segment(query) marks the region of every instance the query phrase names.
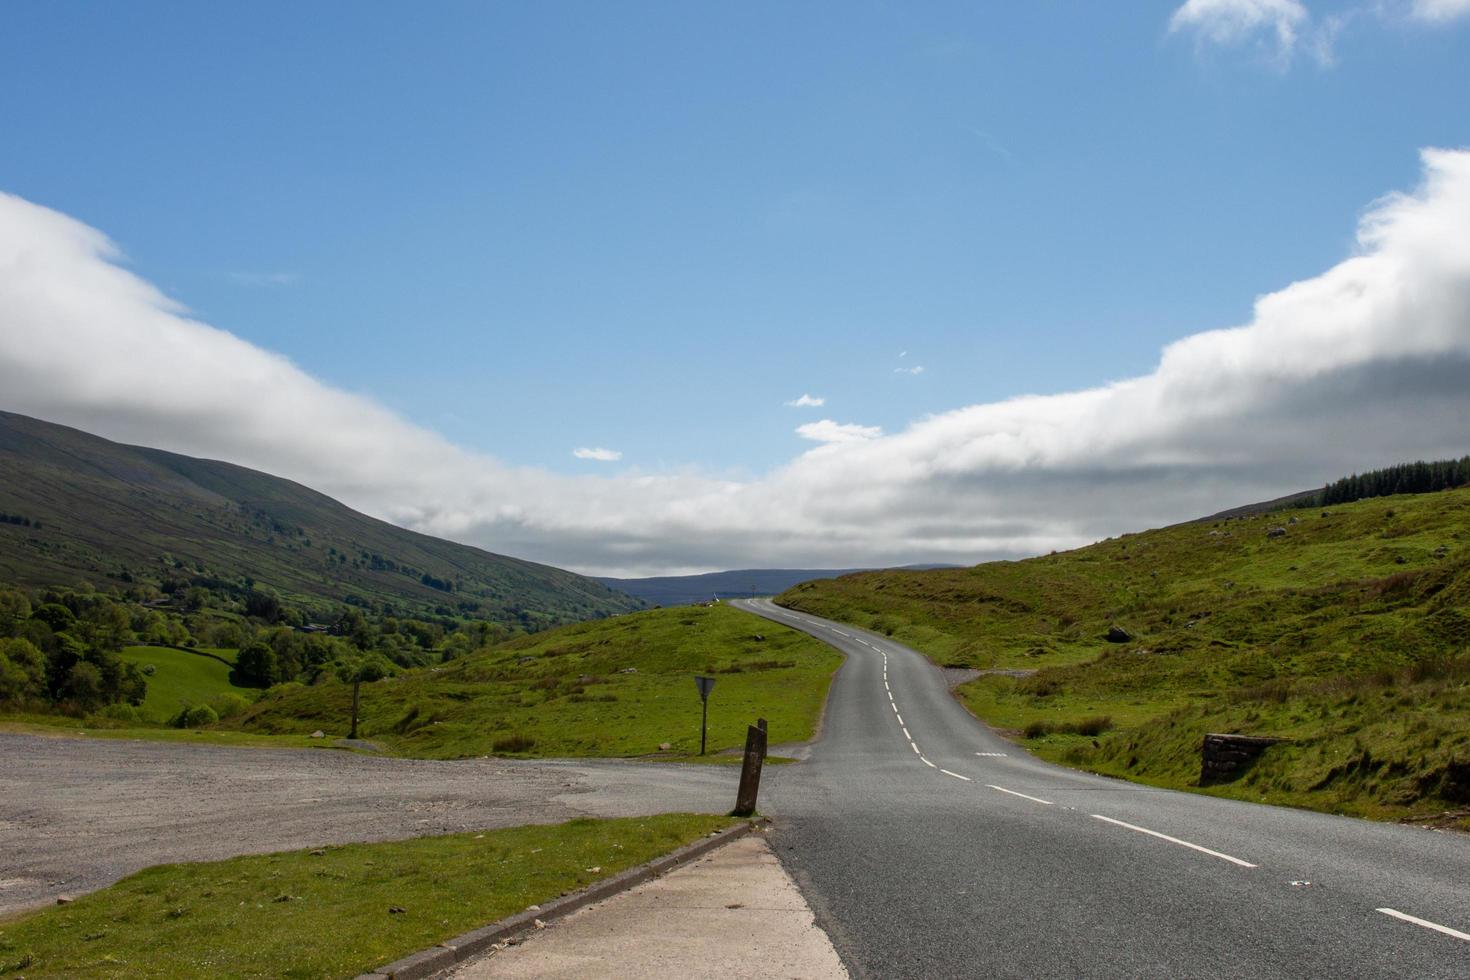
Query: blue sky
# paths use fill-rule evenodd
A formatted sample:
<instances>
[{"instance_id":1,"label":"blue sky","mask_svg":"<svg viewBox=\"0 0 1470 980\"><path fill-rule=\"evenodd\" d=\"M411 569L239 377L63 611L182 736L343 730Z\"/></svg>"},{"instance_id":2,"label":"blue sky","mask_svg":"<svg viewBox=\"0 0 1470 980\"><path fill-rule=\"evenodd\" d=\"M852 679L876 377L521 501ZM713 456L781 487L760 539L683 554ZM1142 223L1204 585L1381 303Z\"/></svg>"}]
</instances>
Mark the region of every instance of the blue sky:
<instances>
[{"instance_id":1,"label":"blue sky","mask_svg":"<svg viewBox=\"0 0 1470 980\"><path fill-rule=\"evenodd\" d=\"M1293 0L1191 0L1202 16L1183 23L1177 3L667 3L6 4L0 44L0 189L100 230L123 249L126 267L211 324L290 360L324 384L361 394L467 450L558 474L685 471L756 478L813 447L795 428L822 419L896 433L926 416L1023 395L1069 392L1152 372L1166 344L1204 330L1251 322L1254 298L1321 273L1353 252L1359 217L1381 196L1421 181L1420 148L1470 145L1470 16L1461 0L1316 3ZM609 447L617 462L577 459L575 447ZM786 407L803 392L826 399L822 407Z\"/></svg>"}]
</instances>

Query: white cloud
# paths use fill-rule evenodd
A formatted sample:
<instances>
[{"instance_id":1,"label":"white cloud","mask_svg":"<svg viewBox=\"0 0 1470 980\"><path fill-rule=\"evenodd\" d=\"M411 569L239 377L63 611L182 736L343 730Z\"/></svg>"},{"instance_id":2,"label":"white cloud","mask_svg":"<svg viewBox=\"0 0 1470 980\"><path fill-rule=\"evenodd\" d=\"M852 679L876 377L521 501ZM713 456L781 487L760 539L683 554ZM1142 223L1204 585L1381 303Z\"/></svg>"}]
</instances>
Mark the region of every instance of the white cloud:
<instances>
[{"instance_id":1,"label":"white cloud","mask_svg":"<svg viewBox=\"0 0 1470 980\"><path fill-rule=\"evenodd\" d=\"M624 454L620 451L599 447L592 448L586 447L573 449L573 455L580 459L607 462L614 462L620 460Z\"/></svg>"},{"instance_id":2,"label":"white cloud","mask_svg":"<svg viewBox=\"0 0 1470 980\"><path fill-rule=\"evenodd\" d=\"M924 372L925 368L921 365L917 365L907 368L900 367L894 369L894 373L916 376Z\"/></svg>"},{"instance_id":3,"label":"white cloud","mask_svg":"<svg viewBox=\"0 0 1470 980\"><path fill-rule=\"evenodd\" d=\"M799 398L783 403L788 407L822 407L825 403L825 398L804 393Z\"/></svg>"},{"instance_id":4,"label":"white cloud","mask_svg":"<svg viewBox=\"0 0 1470 980\"><path fill-rule=\"evenodd\" d=\"M0 407L72 425L116 439L232 461L296 479L369 513L426 532L580 570L631 574L745 567L832 567L1014 556L1067 547L1123 531L1183 520L1391 462L1461 455L1470 448L1470 151L1425 151L1422 186L1375 202L1361 221L1355 252L1327 271L1259 298L1247 324L1195 334L1168 346L1150 374L1088 390L974 405L920 420L901 432L817 445L761 477L737 481L690 470L563 476L470 452L366 399L326 385L280 356L190 318L176 303L118 264L117 252L101 233L54 211L0 193Z\"/></svg>"},{"instance_id":5,"label":"white cloud","mask_svg":"<svg viewBox=\"0 0 1470 980\"><path fill-rule=\"evenodd\" d=\"M809 440L825 443L846 443L864 441L882 437L882 429L878 427L853 424L841 424L829 419L824 419L819 421L805 424L795 430L798 435Z\"/></svg>"},{"instance_id":6,"label":"white cloud","mask_svg":"<svg viewBox=\"0 0 1470 980\"><path fill-rule=\"evenodd\" d=\"M1170 18L1170 31L1193 30L1202 41L1223 45L1239 44L1264 32L1273 36L1279 57L1289 58L1301 31L1311 15L1299 0L1187 0Z\"/></svg>"},{"instance_id":7,"label":"white cloud","mask_svg":"<svg viewBox=\"0 0 1470 980\"><path fill-rule=\"evenodd\" d=\"M1417 19L1433 23L1440 23L1449 21L1462 16L1470 15L1470 0L1414 0L1411 10L1411 16Z\"/></svg>"}]
</instances>

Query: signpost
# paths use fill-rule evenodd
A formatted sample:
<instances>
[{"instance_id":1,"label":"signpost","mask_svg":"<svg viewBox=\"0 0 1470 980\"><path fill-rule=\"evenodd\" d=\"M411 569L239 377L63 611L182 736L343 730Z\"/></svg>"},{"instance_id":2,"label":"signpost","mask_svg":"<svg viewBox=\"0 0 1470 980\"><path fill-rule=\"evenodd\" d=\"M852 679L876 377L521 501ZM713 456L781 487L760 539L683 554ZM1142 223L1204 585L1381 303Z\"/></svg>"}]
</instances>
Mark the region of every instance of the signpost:
<instances>
[{"instance_id":1,"label":"signpost","mask_svg":"<svg viewBox=\"0 0 1470 980\"><path fill-rule=\"evenodd\" d=\"M706 751L707 719L707 705L709 694L715 683L715 678L696 676L694 679L701 698L702 708L701 733L701 743L700 756L704 755Z\"/></svg>"}]
</instances>

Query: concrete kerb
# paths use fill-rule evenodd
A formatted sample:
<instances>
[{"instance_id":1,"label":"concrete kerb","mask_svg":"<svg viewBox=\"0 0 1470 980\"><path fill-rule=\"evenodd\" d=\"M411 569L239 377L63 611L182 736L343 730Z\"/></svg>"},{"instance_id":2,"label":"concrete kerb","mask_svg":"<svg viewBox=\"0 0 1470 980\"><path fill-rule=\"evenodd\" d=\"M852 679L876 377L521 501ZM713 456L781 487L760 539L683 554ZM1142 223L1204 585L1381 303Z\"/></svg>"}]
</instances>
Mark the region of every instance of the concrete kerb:
<instances>
[{"instance_id":1,"label":"concrete kerb","mask_svg":"<svg viewBox=\"0 0 1470 980\"><path fill-rule=\"evenodd\" d=\"M550 922L594 902L600 901L664 874L676 867L744 836L767 821L746 821L701 839L638 867L627 870L574 893L550 901L536 910L525 911L469 932L359 976L355 980L422 980L452 968L465 960L489 950L493 945L534 929L536 921Z\"/></svg>"}]
</instances>

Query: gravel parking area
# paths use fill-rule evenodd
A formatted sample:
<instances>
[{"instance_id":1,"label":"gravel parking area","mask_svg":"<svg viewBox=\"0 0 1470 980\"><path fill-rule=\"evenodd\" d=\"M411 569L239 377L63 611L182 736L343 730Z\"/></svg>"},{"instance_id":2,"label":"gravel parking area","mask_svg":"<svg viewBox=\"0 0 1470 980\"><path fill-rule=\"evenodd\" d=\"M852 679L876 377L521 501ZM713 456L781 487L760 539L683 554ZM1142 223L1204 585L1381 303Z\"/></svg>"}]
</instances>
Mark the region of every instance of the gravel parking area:
<instances>
[{"instance_id":1,"label":"gravel parking area","mask_svg":"<svg viewBox=\"0 0 1470 980\"><path fill-rule=\"evenodd\" d=\"M357 841L384 840L532 823L553 823L581 816L628 816L667 811L726 812L732 804L738 772L734 768L607 761L526 762L486 759L447 762L382 758L326 749L284 750L0 734L0 916L102 887L146 866Z\"/></svg>"}]
</instances>

